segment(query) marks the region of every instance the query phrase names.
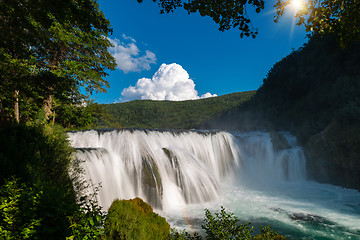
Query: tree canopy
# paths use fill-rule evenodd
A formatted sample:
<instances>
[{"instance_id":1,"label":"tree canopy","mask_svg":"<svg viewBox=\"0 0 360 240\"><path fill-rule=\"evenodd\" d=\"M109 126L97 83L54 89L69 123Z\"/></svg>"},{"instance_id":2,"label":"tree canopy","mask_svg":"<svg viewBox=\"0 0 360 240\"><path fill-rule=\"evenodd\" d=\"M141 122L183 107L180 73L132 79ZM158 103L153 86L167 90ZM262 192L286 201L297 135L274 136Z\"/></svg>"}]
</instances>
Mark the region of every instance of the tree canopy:
<instances>
[{"instance_id":1,"label":"tree canopy","mask_svg":"<svg viewBox=\"0 0 360 240\"><path fill-rule=\"evenodd\" d=\"M342 1L344 0L310 0L308 1L303 1L295 17L299 20L296 24L305 26L310 35L315 34L334 33L338 36L338 40L342 46L346 46L355 41L360 40L360 2L356 0ZM255 9L255 13L260 13L264 8L264 0L170 0L152 0L159 3L161 13L167 13L172 12L177 8L182 7L190 13L199 12L201 16L207 16L213 19L219 26L220 31L228 30L232 28L238 28L240 31L240 36L255 37L258 32L256 27L254 27L248 13L249 7ZM276 9L276 15L273 17L276 23L283 14L287 8L294 0L278 0L274 6ZM139 3L143 0L137 0Z\"/></svg>"},{"instance_id":2,"label":"tree canopy","mask_svg":"<svg viewBox=\"0 0 360 240\"><path fill-rule=\"evenodd\" d=\"M182 7L190 13L194 13L199 12L201 16L208 16L212 18L219 26L219 31L223 31L228 30L232 28L236 28L240 30L240 37L246 36L247 37L252 36L254 39L258 33L258 32L256 27L252 26L250 18L248 14L248 8L249 6L255 9L256 13L259 13L264 7L264 0L234 0L230 1L226 0L189 0L186 2L182 0L152 0L158 3L161 9L160 12L163 13L169 13L174 11L177 7ZM142 2L144 0L137 0L138 2Z\"/></svg>"}]
</instances>

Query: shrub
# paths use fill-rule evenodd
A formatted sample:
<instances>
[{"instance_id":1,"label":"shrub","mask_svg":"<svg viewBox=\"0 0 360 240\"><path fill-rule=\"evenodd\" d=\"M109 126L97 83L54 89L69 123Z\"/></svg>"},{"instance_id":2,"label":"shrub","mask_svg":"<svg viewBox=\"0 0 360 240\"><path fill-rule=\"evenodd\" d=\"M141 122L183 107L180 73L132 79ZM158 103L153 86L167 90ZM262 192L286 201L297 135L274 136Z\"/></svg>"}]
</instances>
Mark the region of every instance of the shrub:
<instances>
[{"instance_id":1,"label":"shrub","mask_svg":"<svg viewBox=\"0 0 360 240\"><path fill-rule=\"evenodd\" d=\"M220 212L213 215L211 213L208 209L205 209L205 223L202 227L205 231L207 235L207 239L219 240L232 239L253 239L251 234L253 231L253 227L250 227L250 222L242 224L239 224L239 219L232 213L227 213L222 206Z\"/></svg>"},{"instance_id":2,"label":"shrub","mask_svg":"<svg viewBox=\"0 0 360 240\"><path fill-rule=\"evenodd\" d=\"M254 236L253 233L254 232L253 227L250 227L251 222L241 224L238 218L234 214L230 212L226 212L222 206L220 211L213 214L207 209L205 209L205 224L201 226L205 231L206 235L206 239L211 240L228 240L232 239L237 240L282 240L287 239L272 230L270 226L260 228L261 233ZM197 233L196 232L193 236L184 230L180 231L177 231L173 228L169 239L180 240L201 240L202 236Z\"/></svg>"},{"instance_id":3,"label":"shrub","mask_svg":"<svg viewBox=\"0 0 360 240\"><path fill-rule=\"evenodd\" d=\"M72 235L66 238L67 240L88 239L104 239L104 232L105 214L101 208L98 204L96 200L89 199L91 200L83 203L81 207L71 216L69 218L71 225Z\"/></svg>"}]
</instances>

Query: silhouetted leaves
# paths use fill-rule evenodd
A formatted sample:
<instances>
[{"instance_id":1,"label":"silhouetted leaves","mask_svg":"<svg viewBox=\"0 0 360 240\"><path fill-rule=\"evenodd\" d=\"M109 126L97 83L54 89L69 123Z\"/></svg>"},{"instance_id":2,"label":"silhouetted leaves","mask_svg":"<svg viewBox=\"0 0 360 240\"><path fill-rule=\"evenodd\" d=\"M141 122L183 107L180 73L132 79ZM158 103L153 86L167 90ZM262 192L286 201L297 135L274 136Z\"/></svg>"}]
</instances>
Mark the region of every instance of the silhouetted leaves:
<instances>
[{"instance_id":1,"label":"silhouetted leaves","mask_svg":"<svg viewBox=\"0 0 360 240\"><path fill-rule=\"evenodd\" d=\"M264 8L264 0L235 0L231 1L225 0L191 0L186 2L181 0L158 0L160 8L160 13L168 13L172 12L177 8L181 7L188 11L189 14L198 12L202 17L208 16L213 19L213 21L219 25L219 30L224 31L228 30L232 28L238 28L241 32L241 36L252 36L254 39L258 33L257 29L252 26L250 19L247 12L249 6L250 7L254 8L256 13L260 13Z\"/></svg>"}]
</instances>

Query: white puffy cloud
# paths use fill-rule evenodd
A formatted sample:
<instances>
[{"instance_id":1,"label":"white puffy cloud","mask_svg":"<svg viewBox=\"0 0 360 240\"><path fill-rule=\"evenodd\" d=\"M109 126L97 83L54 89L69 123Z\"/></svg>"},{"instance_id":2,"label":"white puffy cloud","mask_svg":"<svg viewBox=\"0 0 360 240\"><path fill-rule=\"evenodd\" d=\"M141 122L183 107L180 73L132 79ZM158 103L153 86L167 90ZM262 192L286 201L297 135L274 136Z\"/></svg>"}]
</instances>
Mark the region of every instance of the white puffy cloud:
<instances>
[{"instance_id":1,"label":"white puffy cloud","mask_svg":"<svg viewBox=\"0 0 360 240\"><path fill-rule=\"evenodd\" d=\"M122 90L121 96L122 95L121 101L129 101L137 99L165 100L179 101L211 97L218 96L215 94L207 93L199 97L198 93L195 89L195 84L193 80L189 78L189 74L178 64L175 63L171 64L162 64L158 70L151 79L147 78L142 78L138 80L135 86L131 86Z\"/></svg>"},{"instance_id":2,"label":"white puffy cloud","mask_svg":"<svg viewBox=\"0 0 360 240\"><path fill-rule=\"evenodd\" d=\"M136 44L136 40L131 37L127 36L123 33L122 38L129 43L125 43L118 39L113 39L109 38L110 42L115 46L108 49L113 55L116 60L117 68L121 70L125 73L132 72L139 72L142 70L150 70L150 64L155 64L157 60L155 54L147 49L144 55L140 55L140 51Z\"/></svg>"},{"instance_id":3,"label":"white puffy cloud","mask_svg":"<svg viewBox=\"0 0 360 240\"><path fill-rule=\"evenodd\" d=\"M218 95L216 94L212 94L208 92L206 93L200 96L202 97L199 98L204 98L215 97Z\"/></svg>"}]
</instances>

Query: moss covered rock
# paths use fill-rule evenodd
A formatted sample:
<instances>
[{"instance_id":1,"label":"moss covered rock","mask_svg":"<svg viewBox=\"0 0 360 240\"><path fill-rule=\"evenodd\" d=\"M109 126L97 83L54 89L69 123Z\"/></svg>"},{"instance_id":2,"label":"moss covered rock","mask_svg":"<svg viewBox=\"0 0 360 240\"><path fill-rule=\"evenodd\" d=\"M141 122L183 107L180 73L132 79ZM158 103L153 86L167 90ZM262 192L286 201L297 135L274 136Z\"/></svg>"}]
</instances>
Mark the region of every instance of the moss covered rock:
<instances>
[{"instance_id":1,"label":"moss covered rock","mask_svg":"<svg viewBox=\"0 0 360 240\"><path fill-rule=\"evenodd\" d=\"M272 144L273 144L274 150L278 150L289 149L290 147L286 138L283 134L275 131L270 131L270 135Z\"/></svg>"},{"instance_id":2,"label":"moss covered rock","mask_svg":"<svg viewBox=\"0 0 360 240\"><path fill-rule=\"evenodd\" d=\"M163 194L163 189L161 177L159 170L154 160L150 155L147 155L142 157L142 171L141 169L142 180L141 184L142 184L143 193L145 194L147 200L153 207L157 209L161 209L162 207L162 201L161 201Z\"/></svg>"},{"instance_id":3,"label":"moss covered rock","mask_svg":"<svg viewBox=\"0 0 360 240\"><path fill-rule=\"evenodd\" d=\"M170 226L164 218L153 212L152 207L139 198L127 200L115 200L110 207L106 218L105 227L106 239L119 240L132 239L153 240L168 239L170 234Z\"/></svg>"}]
</instances>

